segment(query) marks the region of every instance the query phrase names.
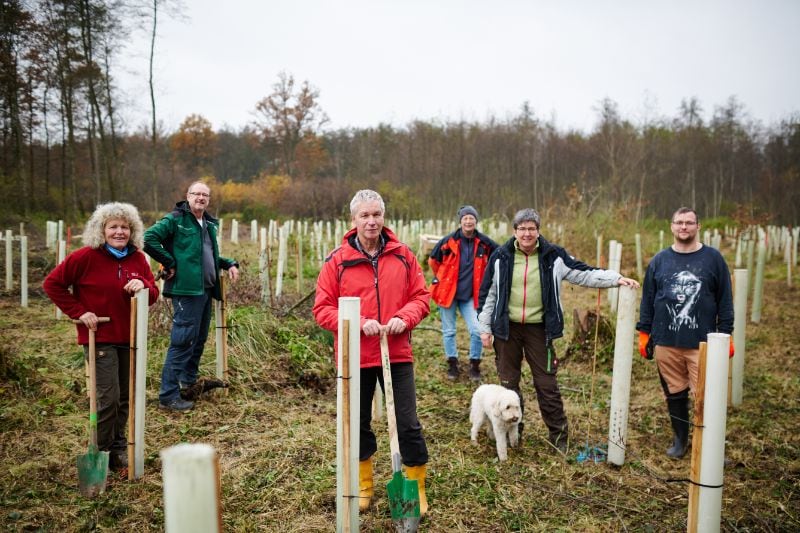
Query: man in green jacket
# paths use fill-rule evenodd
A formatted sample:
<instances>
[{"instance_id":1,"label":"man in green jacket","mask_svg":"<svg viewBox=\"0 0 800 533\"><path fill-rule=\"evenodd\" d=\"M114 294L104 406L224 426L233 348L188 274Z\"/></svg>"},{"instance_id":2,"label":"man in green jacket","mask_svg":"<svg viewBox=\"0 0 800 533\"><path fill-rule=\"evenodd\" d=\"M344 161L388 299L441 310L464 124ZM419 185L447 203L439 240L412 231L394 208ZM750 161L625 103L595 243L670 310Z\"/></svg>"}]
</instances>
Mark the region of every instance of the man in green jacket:
<instances>
[{"instance_id":1,"label":"man in green jacket","mask_svg":"<svg viewBox=\"0 0 800 533\"><path fill-rule=\"evenodd\" d=\"M193 407L188 392L197 381L199 364L209 330L212 298L221 299L219 268L227 270L232 281L238 280L238 263L232 259L220 257L217 242L218 221L206 212L210 199L210 188L202 182L194 182L189 186L186 200L177 203L174 209L146 231L144 235L144 250L163 266L165 283L163 294L173 299L173 325L170 341L163 368L159 398L161 408L185 412Z\"/></svg>"}]
</instances>

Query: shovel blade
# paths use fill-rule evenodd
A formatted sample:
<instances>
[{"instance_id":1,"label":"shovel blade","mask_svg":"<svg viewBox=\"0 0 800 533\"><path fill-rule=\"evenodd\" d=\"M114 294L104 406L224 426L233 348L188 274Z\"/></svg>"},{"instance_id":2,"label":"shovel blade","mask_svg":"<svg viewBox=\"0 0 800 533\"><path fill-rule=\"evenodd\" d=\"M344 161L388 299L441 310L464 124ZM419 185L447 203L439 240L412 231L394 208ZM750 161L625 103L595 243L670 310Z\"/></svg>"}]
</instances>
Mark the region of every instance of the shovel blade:
<instances>
[{"instance_id":1,"label":"shovel blade","mask_svg":"<svg viewBox=\"0 0 800 533\"><path fill-rule=\"evenodd\" d=\"M397 531L410 532L416 531L420 520L419 490L417 480L409 480L405 479L401 471L396 471L391 480L387 485L387 493L391 512L391 516Z\"/></svg>"},{"instance_id":2,"label":"shovel blade","mask_svg":"<svg viewBox=\"0 0 800 533\"><path fill-rule=\"evenodd\" d=\"M109 452L105 451L100 451L95 447L90 447L87 453L77 457L77 463L79 486L79 491L84 497L93 498L101 494L105 491L109 462Z\"/></svg>"}]
</instances>

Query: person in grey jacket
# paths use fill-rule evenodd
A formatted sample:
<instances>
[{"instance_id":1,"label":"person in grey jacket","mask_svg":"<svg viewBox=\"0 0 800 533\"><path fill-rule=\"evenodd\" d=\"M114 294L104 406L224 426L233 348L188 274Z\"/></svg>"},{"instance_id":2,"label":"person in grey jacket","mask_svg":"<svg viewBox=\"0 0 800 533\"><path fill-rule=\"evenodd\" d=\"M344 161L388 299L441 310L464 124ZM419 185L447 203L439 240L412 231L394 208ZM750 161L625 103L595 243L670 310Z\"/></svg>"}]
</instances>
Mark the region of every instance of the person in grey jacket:
<instances>
[{"instance_id":1,"label":"person in grey jacket","mask_svg":"<svg viewBox=\"0 0 800 533\"><path fill-rule=\"evenodd\" d=\"M564 320L560 299L560 285L562 280L581 286L603 288L625 285L639 288L639 283L614 271L595 268L573 258L563 248L549 242L540 235L540 216L534 209L526 208L517 212L513 220L514 236L492 254L480 289L478 318L483 346L494 346L498 373L501 385L518 393L524 415L524 403L519 385L523 354L531 369L541 415L549 431L549 442L562 453L566 453L568 438L568 424L556 378L558 363L552 342L563 335Z\"/></svg>"}]
</instances>

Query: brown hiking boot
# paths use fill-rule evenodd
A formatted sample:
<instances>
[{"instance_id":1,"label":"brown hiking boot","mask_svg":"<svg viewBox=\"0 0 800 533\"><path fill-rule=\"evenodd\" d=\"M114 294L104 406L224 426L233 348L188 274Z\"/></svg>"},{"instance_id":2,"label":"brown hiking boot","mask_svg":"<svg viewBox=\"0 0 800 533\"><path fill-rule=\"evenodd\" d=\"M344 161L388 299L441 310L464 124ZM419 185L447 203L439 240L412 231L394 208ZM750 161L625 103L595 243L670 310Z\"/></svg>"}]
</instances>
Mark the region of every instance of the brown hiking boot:
<instances>
[{"instance_id":1,"label":"brown hiking boot","mask_svg":"<svg viewBox=\"0 0 800 533\"><path fill-rule=\"evenodd\" d=\"M460 372L458 364L458 359L455 357L448 357L447 360L449 367L447 373L447 380L454 381L458 379Z\"/></svg>"},{"instance_id":2,"label":"brown hiking boot","mask_svg":"<svg viewBox=\"0 0 800 533\"><path fill-rule=\"evenodd\" d=\"M480 365L481 359L470 359L469 379L473 382L477 383L481 381L482 377L480 370Z\"/></svg>"},{"instance_id":3,"label":"brown hiking boot","mask_svg":"<svg viewBox=\"0 0 800 533\"><path fill-rule=\"evenodd\" d=\"M182 399L190 401L196 401L204 393L217 388L225 388L229 387L229 384L219 379L207 377L201 377L193 384L180 390L180 395Z\"/></svg>"}]
</instances>

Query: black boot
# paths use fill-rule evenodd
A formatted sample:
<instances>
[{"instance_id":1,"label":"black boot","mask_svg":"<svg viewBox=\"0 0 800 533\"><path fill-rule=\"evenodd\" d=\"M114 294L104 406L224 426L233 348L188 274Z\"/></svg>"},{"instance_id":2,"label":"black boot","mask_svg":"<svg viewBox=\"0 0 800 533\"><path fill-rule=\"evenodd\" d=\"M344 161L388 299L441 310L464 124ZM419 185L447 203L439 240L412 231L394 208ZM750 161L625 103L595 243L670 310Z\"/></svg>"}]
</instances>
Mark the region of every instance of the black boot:
<instances>
[{"instance_id":1,"label":"black boot","mask_svg":"<svg viewBox=\"0 0 800 533\"><path fill-rule=\"evenodd\" d=\"M447 376L448 380L453 381L457 380L460 373L458 363L458 359L455 357L448 357L447 360L449 367L447 372Z\"/></svg>"},{"instance_id":2,"label":"black boot","mask_svg":"<svg viewBox=\"0 0 800 533\"><path fill-rule=\"evenodd\" d=\"M470 359L469 379L473 382L480 382L482 377L480 370L480 365L481 359Z\"/></svg>"},{"instance_id":3,"label":"black boot","mask_svg":"<svg viewBox=\"0 0 800 533\"><path fill-rule=\"evenodd\" d=\"M674 436L673 445L665 451L668 456L675 459L679 459L685 456L688 448L689 424L688 396L685 392L674 395L670 395L667 400L669 414Z\"/></svg>"}]
</instances>

